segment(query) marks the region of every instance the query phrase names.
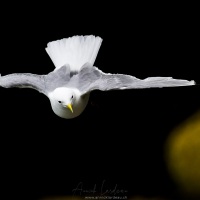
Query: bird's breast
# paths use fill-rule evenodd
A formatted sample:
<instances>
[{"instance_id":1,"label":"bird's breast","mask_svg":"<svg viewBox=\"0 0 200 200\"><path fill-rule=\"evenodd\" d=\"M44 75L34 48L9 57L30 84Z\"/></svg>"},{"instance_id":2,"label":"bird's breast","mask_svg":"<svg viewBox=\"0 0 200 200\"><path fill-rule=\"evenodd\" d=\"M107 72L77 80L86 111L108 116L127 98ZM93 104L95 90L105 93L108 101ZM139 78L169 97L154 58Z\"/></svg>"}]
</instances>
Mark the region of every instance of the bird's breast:
<instances>
[{"instance_id":1,"label":"bird's breast","mask_svg":"<svg viewBox=\"0 0 200 200\"><path fill-rule=\"evenodd\" d=\"M71 112L69 108L63 106L50 100L52 109L56 115L57 115L62 118L69 119L74 118L78 116L83 112L87 105L89 98L89 94L85 95L84 96L79 98L78 100L74 102L72 106L73 110L73 112Z\"/></svg>"}]
</instances>

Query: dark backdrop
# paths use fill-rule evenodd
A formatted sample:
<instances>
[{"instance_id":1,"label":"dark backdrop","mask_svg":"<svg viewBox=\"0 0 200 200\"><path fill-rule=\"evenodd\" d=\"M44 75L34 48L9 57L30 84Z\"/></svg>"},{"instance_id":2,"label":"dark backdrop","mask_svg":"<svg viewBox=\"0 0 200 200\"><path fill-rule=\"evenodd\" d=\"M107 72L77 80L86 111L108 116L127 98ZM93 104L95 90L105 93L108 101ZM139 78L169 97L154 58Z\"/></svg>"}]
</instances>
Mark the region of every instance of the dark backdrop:
<instances>
[{"instance_id":1,"label":"dark backdrop","mask_svg":"<svg viewBox=\"0 0 200 200\"><path fill-rule=\"evenodd\" d=\"M199 109L199 86L189 87L119 91L106 92L96 91L91 94L90 102L82 115L72 120L65 120L58 117L52 112L48 98L34 90L24 89L8 89L0 88L1 120L1 186L2 194L11 195L27 199L35 199L48 195L72 195L72 191L81 181L86 189L90 189L96 184L99 189L105 180L105 189L113 189L116 185L120 189L127 190L129 195L160 196L168 197L176 194L176 188L169 176L165 165L163 153L163 145L171 130ZM114 5L110 6L103 4L101 8L97 5L92 8L66 4L57 5L51 10L44 6L38 5L15 5L2 7L5 11L1 18L1 62L0 71L2 75L23 72L39 74L46 74L53 70L54 66L45 51L46 44L51 41L75 35L83 35L94 34L103 38L103 42L96 60L95 65L105 72L130 74L139 78L144 78L152 76L170 76L177 78L199 81L199 53L197 49L199 45L199 32L197 24L197 14L194 6L182 5L154 5L150 4L136 5Z\"/></svg>"}]
</instances>

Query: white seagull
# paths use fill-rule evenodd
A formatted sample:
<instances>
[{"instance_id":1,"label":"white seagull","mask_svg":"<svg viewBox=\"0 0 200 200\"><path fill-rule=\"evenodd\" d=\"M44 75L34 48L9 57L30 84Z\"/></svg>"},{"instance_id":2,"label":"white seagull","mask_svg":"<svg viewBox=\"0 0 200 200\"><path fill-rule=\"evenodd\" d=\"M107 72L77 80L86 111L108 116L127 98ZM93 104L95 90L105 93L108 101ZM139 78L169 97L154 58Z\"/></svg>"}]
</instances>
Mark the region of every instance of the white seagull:
<instances>
[{"instance_id":1,"label":"white seagull","mask_svg":"<svg viewBox=\"0 0 200 200\"><path fill-rule=\"evenodd\" d=\"M93 66L103 39L97 36L90 35L86 36L75 36L47 43L46 51L55 65L55 70L46 75L37 75L29 73L24 73L18 74L16 73L3 76L0 76L0 86L7 88L15 87L24 88L33 88L47 96L49 99L54 113L60 117L68 119L77 117L84 111L89 99L90 92L94 90L103 90L101 91L132 89L140 88L171 87L195 85L194 81L183 80L179 79L174 79L171 77L150 77L142 80L130 75L105 73Z\"/></svg>"}]
</instances>

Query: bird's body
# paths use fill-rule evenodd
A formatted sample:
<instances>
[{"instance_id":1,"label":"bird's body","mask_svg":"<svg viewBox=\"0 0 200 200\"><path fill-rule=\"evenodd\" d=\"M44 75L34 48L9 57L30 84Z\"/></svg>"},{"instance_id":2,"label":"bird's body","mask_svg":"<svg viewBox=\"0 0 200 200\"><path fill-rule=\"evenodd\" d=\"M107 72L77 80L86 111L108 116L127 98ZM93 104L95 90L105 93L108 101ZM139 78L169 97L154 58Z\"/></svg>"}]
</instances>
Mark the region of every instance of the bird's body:
<instances>
[{"instance_id":1,"label":"bird's body","mask_svg":"<svg viewBox=\"0 0 200 200\"><path fill-rule=\"evenodd\" d=\"M54 90L49 92L47 95L49 97L51 104L53 112L60 117L68 119L77 117L82 113L86 106L88 102L89 98L89 93L82 95L80 91L75 87L71 86L67 86L68 82L69 84L74 75L78 74L84 64L89 63L93 65L101 45L102 39L99 37L90 36L86 37L82 36L74 36L74 37L66 39L59 40L48 43L46 50L53 62L55 66L55 70L59 70L63 66L67 68L68 74L69 76L65 86L65 83L60 87L55 88ZM69 64L68 67L64 65ZM64 83L66 78L64 77Z\"/></svg>"},{"instance_id":2,"label":"bird's body","mask_svg":"<svg viewBox=\"0 0 200 200\"><path fill-rule=\"evenodd\" d=\"M120 74L107 74L93 66L103 39L90 35L92 36L74 36L70 38L55 41L48 43L46 50L55 65L55 70L46 75L22 74L12 74L0 77L0 86L7 88L14 87L18 87L22 88L26 87L35 89L44 94L49 98L54 113L60 117L68 119L79 116L84 110L88 103L90 92L94 90L103 90L101 91L132 89L140 88L163 87L170 87L194 85L195 81L191 81L176 79L169 77L152 77L141 80L133 76Z\"/></svg>"}]
</instances>

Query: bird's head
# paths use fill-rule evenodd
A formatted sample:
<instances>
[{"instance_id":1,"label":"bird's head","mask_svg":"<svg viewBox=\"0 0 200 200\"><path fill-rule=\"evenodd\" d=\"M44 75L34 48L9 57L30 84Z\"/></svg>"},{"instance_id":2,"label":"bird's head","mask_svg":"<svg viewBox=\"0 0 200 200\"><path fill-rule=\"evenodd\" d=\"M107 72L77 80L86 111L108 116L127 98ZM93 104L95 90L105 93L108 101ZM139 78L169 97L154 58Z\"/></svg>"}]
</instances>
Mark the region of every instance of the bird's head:
<instances>
[{"instance_id":1,"label":"bird's head","mask_svg":"<svg viewBox=\"0 0 200 200\"><path fill-rule=\"evenodd\" d=\"M50 93L49 97L52 104L54 106L61 109L62 111L63 107L65 109L67 108L71 113L75 112L73 110L73 104L74 104L76 100L76 96L77 96L75 91L73 89L61 87L54 90L54 91Z\"/></svg>"}]
</instances>

